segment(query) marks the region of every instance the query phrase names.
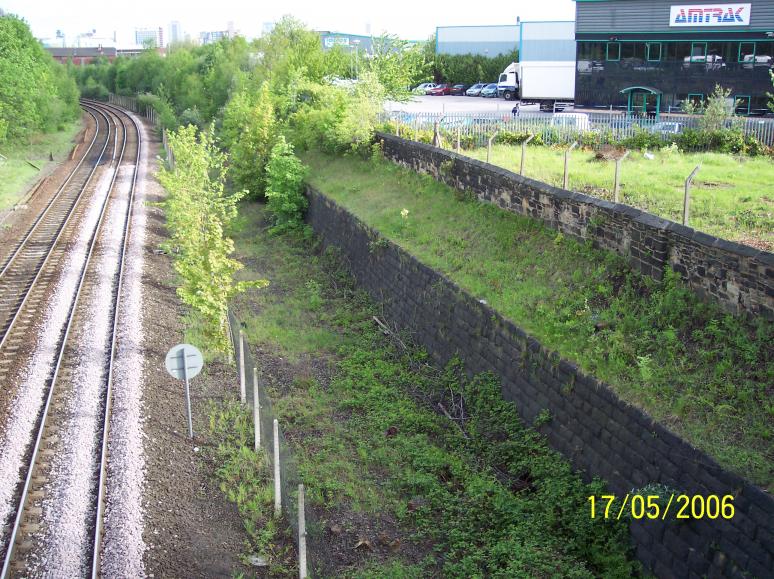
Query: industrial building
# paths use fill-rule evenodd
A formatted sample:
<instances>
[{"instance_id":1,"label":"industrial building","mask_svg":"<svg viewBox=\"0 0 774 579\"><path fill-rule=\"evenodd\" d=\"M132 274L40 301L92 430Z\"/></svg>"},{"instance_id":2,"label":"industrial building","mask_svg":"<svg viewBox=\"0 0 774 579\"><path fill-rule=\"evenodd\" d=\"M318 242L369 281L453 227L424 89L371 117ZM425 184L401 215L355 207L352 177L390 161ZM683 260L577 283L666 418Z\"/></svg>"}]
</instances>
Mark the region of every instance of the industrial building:
<instances>
[{"instance_id":1,"label":"industrial building","mask_svg":"<svg viewBox=\"0 0 774 579\"><path fill-rule=\"evenodd\" d=\"M341 47L349 51L369 54L373 54L373 37L371 36L349 34L337 32L325 31L317 31L321 39L322 46L324 50L329 50L337 46Z\"/></svg>"},{"instance_id":2,"label":"industrial building","mask_svg":"<svg viewBox=\"0 0 774 579\"><path fill-rule=\"evenodd\" d=\"M502 54L507 54L519 48L520 36L520 23L517 17L517 24L478 26L445 26L436 28L436 54L472 54L492 57Z\"/></svg>"},{"instance_id":3,"label":"industrial building","mask_svg":"<svg viewBox=\"0 0 774 579\"><path fill-rule=\"evenodd\" d=\"M738 114L766 114L768 100L767 93L772 91L770 72L774 64L774 1L760 0L747 3L682 3L665 0L576 0L576 33L577 49L575 102L578 107L622 109L632 114L658 115L662 112L679 111L686 101L701 102L719 85L729 90Z\"/></svg>"}]
</instances>

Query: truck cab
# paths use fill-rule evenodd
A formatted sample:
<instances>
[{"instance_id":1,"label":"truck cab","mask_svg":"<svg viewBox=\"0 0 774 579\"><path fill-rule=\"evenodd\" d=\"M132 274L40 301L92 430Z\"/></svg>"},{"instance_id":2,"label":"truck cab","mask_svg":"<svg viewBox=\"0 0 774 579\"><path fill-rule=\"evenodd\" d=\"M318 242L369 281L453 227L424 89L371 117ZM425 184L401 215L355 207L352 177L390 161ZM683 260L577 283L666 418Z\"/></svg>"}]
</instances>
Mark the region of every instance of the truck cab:
<instances>
[{"instance_id":1,"label":"truck cab","mask_svg":"<svg viewBox=\"0 0 774 579\"><path fill-rule=\"evenodd\" d=\"M507 66L505 70L501 74L498 80L497 87L498 96L505 98L505 100L513 100L519 98L519 64L515 62Z\"/></svg>"}]
</instances>

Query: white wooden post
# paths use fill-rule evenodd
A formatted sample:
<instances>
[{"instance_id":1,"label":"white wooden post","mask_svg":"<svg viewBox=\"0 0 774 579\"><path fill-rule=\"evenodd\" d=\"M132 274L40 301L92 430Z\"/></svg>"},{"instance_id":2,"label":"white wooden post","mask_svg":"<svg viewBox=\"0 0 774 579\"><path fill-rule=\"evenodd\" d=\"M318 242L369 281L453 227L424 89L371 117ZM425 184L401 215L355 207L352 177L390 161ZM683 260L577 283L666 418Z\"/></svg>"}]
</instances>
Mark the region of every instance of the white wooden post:
<instances>
[{"instance_id":1,"label":"white wooden post","mask_svg":"<svg viewBox=\"0 0 774 579\"><path fill-rule=\"evenodd\" d=\"M461 151L461 128L458 124L457 128L456 137L456 152L459 154Z\"/></svg>"},{"instance_id":2,"label":"white wooden post","mask_svg":"<svg viewBox=\"0 0 774 579\"><path fill-rule=\"evenodd\" d=\"M274 508L275 516L278 517L281 515L281 492L280 469L279 442L279 437L278 420L275 418L273 422L273 439L274 469Z\"/></svg>"},{"instance_id":3,"label":"white wooden post","mask_svg":"<svg viewBox=\"0 0 774 579\"><path fill-rule=\"evenodd\" d=\"M257 452L261 445L261 434L260 411L260 405L258 383L258 377L257 368L253 367L253 401L254 411L255 437L254 443L255 451Z\"/></svg>"},{"instance_id":4,"label":"white wooden post","mask_svg":"<svg viewBox=\"0 0 774 579\"><path fill-rule=\"evenodd\" d=\"M299 536L298 540L299 558L299 579L305 579L307 576L307 557L306 538L305 515L305 508L304 485L302 482L298 487L298 532Z\"/></svg>"},{"instance_id":5,"label":"white wooden post","mask_svg":"<svg viewBox=\"0 0 774 579\"><path fill-rule=\"evenodd\" d=\"M246 403L246 382L244 356L245 349L244 346L244 334L242 330L239 331L239 367L240 389L240 397L242 405Z\"/></svg>"}]
</instances>

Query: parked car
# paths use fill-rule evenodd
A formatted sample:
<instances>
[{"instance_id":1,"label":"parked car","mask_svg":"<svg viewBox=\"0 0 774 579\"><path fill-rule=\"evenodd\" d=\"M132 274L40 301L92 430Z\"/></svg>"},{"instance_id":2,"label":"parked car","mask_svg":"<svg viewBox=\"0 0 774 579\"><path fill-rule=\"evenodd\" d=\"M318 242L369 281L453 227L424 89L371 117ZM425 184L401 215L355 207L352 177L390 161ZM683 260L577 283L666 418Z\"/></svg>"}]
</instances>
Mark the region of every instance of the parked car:
<instances>
[{"instance_id":1,"label":"parked car","mask_svg":"<svg viewBox=\"0 0 774 579\"><path fill-rule=\"evenodd\" d=\"M481 90L480 95L481 97L490 98L495 98L498 96L497 83L488 84Z\"/></svg>"},{"instance_id":2,"label":"parked car","mask_svg":"<svg viewBox=\"0 0 774 579\"><path fill-rule=\"evenodd\" d=\"M461 84L456 84L451 87L450 95L455 95L464 96L469 88L469 85Z\"/></svg>"},{"instance_id":3,"label":"parked car","mask_svg":"<svg viewBox=\"0 0 774 579\"><path fill-rule=\"evenodd\" d=\"M481 91L486 85L486 83L476 83L469 88L465 91L466 96L480 96Z\"/></svg>"},{"instance_id":4,"label":"parked car","mask_svg":"<svg viewBox=\"0 0 774 579\"><path fill-rule=\"evenodd\" d=\"M572 129L580 131L587 131L591 130L591 125L589 115L585 113L555 113L551 120L551 126L568 129Z\"/></svg>"},{"instance_id":5,"label":"parked car","mask_svg":"<svg viewBox=\"0 0 774 579\"><path fill-rule=\"evenodd\" d=\"M652 125L649 129L649 131L655 133L659 133L663 135L672 134L678 134L682 132L683 127L682 123L676 122L657 122Z\"/></svg>"},{"instance_id":6,"label":"parked car","mask_svg":"<svg viewBox=\"0 0 774 579\"><path fill-rule=\"evenodd\" d=\"M413 89L412 92L415 94L423 95L427 93L427 90L434 88L437 84L428 82L426 83L422 83Z\"/></svg>"},{"instance_id":7,"label":"parked car","mask_svg":"<svg viewBox=\"0 0 774 579\"><path fill-rule=\"evenodd\" d=\"M432 88L427 90L426 94L434 96L438 96L449 95L451 92L451 85L446 83L442 83L444 84L439 84Z\"/></svg>"}]
</instances>

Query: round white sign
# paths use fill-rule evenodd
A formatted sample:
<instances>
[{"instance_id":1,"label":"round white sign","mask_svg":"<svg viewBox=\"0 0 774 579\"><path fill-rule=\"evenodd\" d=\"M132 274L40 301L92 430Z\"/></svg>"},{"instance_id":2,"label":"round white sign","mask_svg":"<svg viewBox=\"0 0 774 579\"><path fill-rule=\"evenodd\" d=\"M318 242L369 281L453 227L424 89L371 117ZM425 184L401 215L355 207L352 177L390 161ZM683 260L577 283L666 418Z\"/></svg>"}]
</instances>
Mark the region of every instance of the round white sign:
<instances>
[{"instance_id":1,"label":"round white sign","mask_svg":"<svg viewBox=\"0 0 774 579\"><path fill-rule=\"evenodd\" d=\"M165 363L166 371L175 378L182 380L192 378L199 374L203 366L203 357L200 351L195 347L189 344L178 344L170 349L166 356Z\"/></svg>"}]
</instances>

